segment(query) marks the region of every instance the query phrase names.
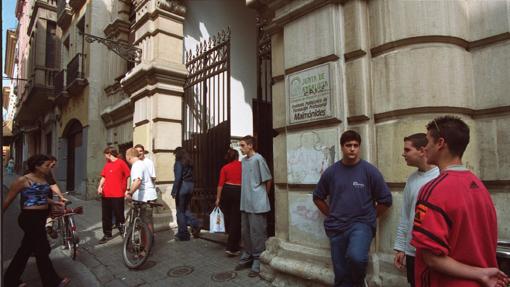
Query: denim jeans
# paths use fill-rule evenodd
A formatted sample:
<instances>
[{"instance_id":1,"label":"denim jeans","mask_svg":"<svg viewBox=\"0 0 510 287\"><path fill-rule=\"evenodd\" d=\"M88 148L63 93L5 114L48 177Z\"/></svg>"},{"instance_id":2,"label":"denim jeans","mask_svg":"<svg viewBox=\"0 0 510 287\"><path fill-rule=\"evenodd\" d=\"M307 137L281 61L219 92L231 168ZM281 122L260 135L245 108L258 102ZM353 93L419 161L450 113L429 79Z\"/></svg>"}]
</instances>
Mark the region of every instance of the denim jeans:
<instances>
[{"instance_id":1,"label":"denim jeans","mask_svg":"<svg viewBox=\"0 0 510 287\"><path fill-rule=\"evenodd\" d=\"M192 196L193 188L193 183L191 182L183 181L180 189L178 192L176 200L177 212L177 217L178 231L176 236L180 239L185 240L190 239L190 235L187 228L188 225L195 228L199 227L199 222L192 214L190 210L190 204Z\"/></svg>"},{"instance_id":2,"label":"denim jeans","mask_svg":"<svg viewBox=\"0 0 510 287\"><path fill-rule=\"evenodd\" d=\"M335 287L346 287L363 286L364 278L366 274L366 270L368 263L368 254L373 235L372 227L364 223L355 223L346 231L329 237L330 240L331 254L334 270L335 278Z\"/></svg>"}]
</instances>

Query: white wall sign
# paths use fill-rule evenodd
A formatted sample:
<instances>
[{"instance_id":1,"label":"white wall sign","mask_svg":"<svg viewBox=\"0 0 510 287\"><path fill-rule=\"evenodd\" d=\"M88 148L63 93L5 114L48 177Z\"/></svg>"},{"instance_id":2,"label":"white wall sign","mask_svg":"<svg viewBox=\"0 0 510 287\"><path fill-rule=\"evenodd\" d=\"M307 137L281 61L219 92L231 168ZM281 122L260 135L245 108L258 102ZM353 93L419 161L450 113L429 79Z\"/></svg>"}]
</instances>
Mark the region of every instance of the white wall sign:
<instances>
[{"instance_id":1,"label":"white wall sign","mask_svg":"<svg viewBox=\"0 0 510 287\"><path fill-rule=\"evenodd\" d=\"M288 103L289 117L289 123L292 124L314 121L330 117L332 116L331 99L330 64L324 64L322 65L305 70L287 76Z\"/></svg>"},{"instance_id":2,"label":"white wall sign","mask_svg":"<svg viewBox=\"0 0 510 287\"><path fill-rule=\"evenodd\" d=\"M338 133L336 129L319 129L319 130L299 132L300 133L289 133L287 143L287 159L288 183L295 184L316 184L319 180L323 172L339 158L338 141Z\"/></svg>"}]
</instances>

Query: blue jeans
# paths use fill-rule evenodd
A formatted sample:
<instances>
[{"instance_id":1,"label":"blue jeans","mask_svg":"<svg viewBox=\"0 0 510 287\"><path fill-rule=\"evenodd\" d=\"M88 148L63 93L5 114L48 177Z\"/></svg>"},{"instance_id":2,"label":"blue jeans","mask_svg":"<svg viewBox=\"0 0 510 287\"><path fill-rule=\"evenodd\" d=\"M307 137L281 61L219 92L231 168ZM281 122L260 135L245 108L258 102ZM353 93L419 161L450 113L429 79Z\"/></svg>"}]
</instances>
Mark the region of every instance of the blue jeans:
<instances>
[{"instance_id":1,"label":"blue jeans","mask_svg":"<svg viewBox=\"0 0 510 287\"><path fill-rule=\"evenodd\" d=\"M195 228L199 228L199 222L192 214L190 210L190 204L192 196L193 188L193 183L191 182L183 181L180 189L178 192L176 200L177 212L177 217L178 231L176 236L180 239L185 240L190 240L190 235L187 228L188 225Z\"/></svg>"},{"instance_id":2,"label":"blue jeans","mask_svg":"<svg viewBox=\"0 0 510 287\"><path fill-rule=\"evenodd\" d=\"M354 223L349 229L342 233L338 233L330 237L329 236L330 241L331 255L334 269L335 279L335 287L344 287L363 286L364 278L366 274L366 270L368 263L368 254L373 235L372 227L364 223Z\"/></svg>"}]
</instances>

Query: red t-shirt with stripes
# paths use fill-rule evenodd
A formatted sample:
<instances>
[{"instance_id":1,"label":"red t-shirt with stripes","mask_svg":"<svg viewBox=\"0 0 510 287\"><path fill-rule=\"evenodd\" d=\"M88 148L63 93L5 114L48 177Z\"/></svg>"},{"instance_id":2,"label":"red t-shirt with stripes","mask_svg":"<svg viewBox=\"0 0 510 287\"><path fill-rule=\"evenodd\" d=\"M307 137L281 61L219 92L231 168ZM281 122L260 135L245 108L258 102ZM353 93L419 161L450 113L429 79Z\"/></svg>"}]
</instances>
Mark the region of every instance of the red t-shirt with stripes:
<instances>
[{"instance_id":1,"label":"red t-shirt with stripes","mask_svg":"<svg viewBox=\"0 0 510 287\"><path fill-rule=\"evenodd\" d=\"M430 269L423 261L422 251L426 250L437 255L446 255L464 264L480 267L497 267L496 253L497 241L497 221L495 208L489 193L481 181L470 170L445 170L438 177L422 187L417 201L411 245L416 247L415 279L417 287L442 286L455 287L479 287L478 282L452 277Z\"/></svg>"}]
</instances>

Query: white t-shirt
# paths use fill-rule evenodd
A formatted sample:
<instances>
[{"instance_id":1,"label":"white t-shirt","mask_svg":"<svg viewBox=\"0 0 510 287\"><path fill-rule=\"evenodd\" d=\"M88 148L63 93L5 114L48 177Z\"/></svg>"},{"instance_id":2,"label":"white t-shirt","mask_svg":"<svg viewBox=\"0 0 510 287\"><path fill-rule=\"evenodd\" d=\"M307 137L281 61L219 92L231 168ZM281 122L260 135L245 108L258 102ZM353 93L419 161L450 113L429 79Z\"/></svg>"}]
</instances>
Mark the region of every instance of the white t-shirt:
<instances>
[{"instance_id":1,"label":"white t-shirt","mask_svg":"<svg viewBox=\"0 0 510 287\"><path fill-rule=\"evenodd\" d=\"M138 160L131 166L131 180L132 182L137 179L141 179L141 183L139 188L133 194L132 198L137 201L141 201L146 202L150 200L154 200L157 199L157 193L154 184L153 184L149 170L142 160Z\"/></svg>"},{"instance_id":2,"label":"white t-shirt","mask_svg":"<svg viewBox=\"0 0 510 287\"><path fill-rule=\"evenodd\" d=\"M146 165L150 175L150 177L155 178L156 178L156 175L155 168L154 164L152 160L146 157L143 159L143 163Z\"/></svg>"}]
</instances>

